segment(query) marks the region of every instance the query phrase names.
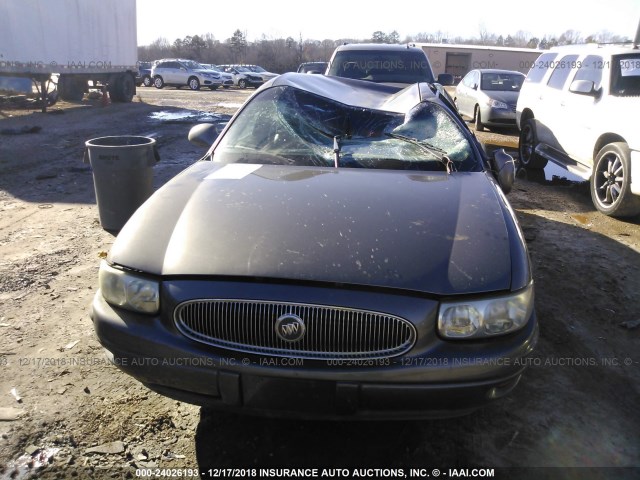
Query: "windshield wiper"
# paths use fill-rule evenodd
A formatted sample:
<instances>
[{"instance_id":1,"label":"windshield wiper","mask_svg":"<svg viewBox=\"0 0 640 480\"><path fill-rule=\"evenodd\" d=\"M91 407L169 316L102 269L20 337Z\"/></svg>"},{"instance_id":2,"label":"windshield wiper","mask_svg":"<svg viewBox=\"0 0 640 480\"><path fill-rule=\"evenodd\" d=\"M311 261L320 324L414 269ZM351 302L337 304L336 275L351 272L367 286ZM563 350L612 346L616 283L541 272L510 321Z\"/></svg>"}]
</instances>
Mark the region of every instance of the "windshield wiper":
<instances>
[{"instance_id":1,"label":"windshield wiper","mask_svg":"<svg viewBox=\"0 0 640 480\"><path fill-rule=\"evenodd\" d=\"M333 151L335 155L334 160L334 166L335 168L339 168L340 158L341 148L340 141L341 137L339 136L334 136L333 139Z\"/></svg>"},{"instance_id":2,"label":"windshield wiper","mask_svg":"<svg viewBox=\"0 0 640 480\"><path fill-rule=\"evenodd\" d=\"M428 142L418 140L414 138L390 132L387 132L386 135L392 138L404 141L417 146L437 158L445 167L448 174L456 170L455 165L448 155L446 151L428 143Z\"/></svg>"},{"instance_id":3,"label":"windshield wiper","mask_svg":"<svg viewBox=\"0 0 640 480\"><path fill-rule=\"evenodd\" d=\"M340 161L341 147L340 142L344 135L333 135L318 128L313 125L309 124L308 126L313 130L321 134L322 135L333 139L333 153L335 154L334 159L334 167L339 168ZM345 129L350 129L350 122L349 122ZM350 136L348 130L347 131L346 137L349 138Z\"/></svg>"}]
</instances>

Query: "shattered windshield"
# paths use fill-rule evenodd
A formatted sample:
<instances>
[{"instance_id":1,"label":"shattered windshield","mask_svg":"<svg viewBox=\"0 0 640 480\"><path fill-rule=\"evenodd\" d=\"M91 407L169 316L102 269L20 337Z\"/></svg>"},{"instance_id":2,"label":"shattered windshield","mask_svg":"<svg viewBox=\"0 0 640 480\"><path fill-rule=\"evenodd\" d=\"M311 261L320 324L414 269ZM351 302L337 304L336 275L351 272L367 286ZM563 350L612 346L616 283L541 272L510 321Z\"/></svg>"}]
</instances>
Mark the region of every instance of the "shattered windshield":
<instances>
[{"instance_id":1,"label":"shattered windshield","mask_svg":"<svg viewBox=\"0 0 640 480\"><path fill-rule=\"evenodd\" d=\"M442 107L432 102L422 102L405 114L349 106L293 87L275 87L261 92L246 106L218 144L212 156L213 161L223 163L281 164L288 165L440 171L480 171L483 167L460 128Z\"/></svg>"}]
</instances>

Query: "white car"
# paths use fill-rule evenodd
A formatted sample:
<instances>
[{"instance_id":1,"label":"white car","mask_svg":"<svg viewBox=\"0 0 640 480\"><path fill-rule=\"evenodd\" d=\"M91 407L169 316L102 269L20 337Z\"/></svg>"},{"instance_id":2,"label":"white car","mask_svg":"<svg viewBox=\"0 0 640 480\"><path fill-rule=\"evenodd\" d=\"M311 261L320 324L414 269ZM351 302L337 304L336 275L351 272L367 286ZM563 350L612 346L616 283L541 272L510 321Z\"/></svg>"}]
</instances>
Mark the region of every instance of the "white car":
<instances>
[{"instance_id":1,"label":"white car","mask_svg":"<svg viewBox=\"0 0 640 480\"><path fill-rule=\"evenodd\" d=\"M625 46L604 46L588 44L559 47L541 55L532 65L521 90L516 109L516 121L520 130L519 151L521 163L528 168L543 168L549 159L590 182L592 200L597 209L604 214L619 217L640 215L640 131L636 117L640 107L640 50Z\"/></svg>"},{"instance_id":2,"label":"white car","mask_svg":"<svg viewBox=\"0 0 640 480\"><path fill-rule=\"evenodd\" d=\"M207 87L214 90L223 84L221 73L208 69L202 65L192 60L176 59L164 59L157 62L151 69L151 76L154 86L159 89L165 86L174 86L178 88L183 86L187 86L192 90L199 90L201 86Z\"/></svg>"},{"instance_id":3,"label":"white car","mask_svg":"<svg viewBox=\"0 0 640 480\"><path fill-rule=\"evenodd\" d=\"M223 88L227 89L234 85L233 75L224 72L218 65L212 64L201 64L207 69L219 73L221 77L222 83Z\"/></svg>"},{"instance_id":4,"label":"white car","mask_svg":"<svg viewBox=\"0 0 640 480\"><path fill-rule=\"evenodd\" d=\"M262 76L253 72L245 66L231 65L220 65L219 68L223 69L225 72L232 75L234 84L242 89L249 87L258 88L264 83Z\"/></svg>"},{"instance_id":5,"label":"white car","mask_svg":"<svg viewBox=\"0 0 640 480\"><path fill-rule=\"evenodd\" d=\"M263 80L265 82L280 75L279 74L273 73L266 70L262 67L257 65L244 65L244 68L245 67L255 74L259 75Z\"/></svg>"},{"instance_id":6,"label":"white car","mask_svg":"<svg viewBox=\"0 0 640 480\"><path fill-rule=\"evenodd\" d=\"M460 114L473 120L476 131L483 131L485 126L495 127L514 126L517 99L525 77L522 73L516 71L491 69L476 69L469 72L456 87L454 101Z\"/></svg>"}]
</instances>

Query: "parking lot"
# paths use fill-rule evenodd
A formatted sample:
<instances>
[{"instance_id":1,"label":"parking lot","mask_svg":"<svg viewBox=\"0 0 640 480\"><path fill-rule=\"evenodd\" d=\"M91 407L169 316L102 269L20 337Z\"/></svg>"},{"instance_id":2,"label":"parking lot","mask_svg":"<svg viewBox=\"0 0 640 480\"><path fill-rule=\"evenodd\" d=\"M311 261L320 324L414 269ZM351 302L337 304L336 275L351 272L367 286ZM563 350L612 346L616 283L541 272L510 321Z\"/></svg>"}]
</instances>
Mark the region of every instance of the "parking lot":
<instances>
[{"instance_id":1,"label":"parking lot","mask_svg":"<svg viewBox=\"0 0 640 480\"><path fill-rule=\"evenodd\" d=\"M134 478L141 469L186 469L228 477L215 469L306 468L387 469L408 477L412 468L419 469L421 478L435 477L434 468L450 477L452 468L495 468L495 478L516 478L530 472L537 478L638 478L640 455L638 400L640 396L640 219L621 221L597 214L590 200L588 187L566 178L552 166L540 177L520 172L509 198L518 216L533 264L540 339L523 379L512 394L479 411L461 418L394 422L315 422L258 418L214 412L164 398L146 389L106 361L87 313L96 289L98 266L114 239L100 227L90 168L82 162L84 141L98 136L131 134L156 137L161 159L154 169L156 188L200 157L205 151L187 142L187 131L198 122L232 114L253 90L192 91L141 87L133 103L101 107L99 100L55 105L48 114L0 109L0 336L0 414L0 478L26 478L37 470L40 478ZM517 145L516 131L478 132L479 140L514 151ZM592 467L587 470L536 470L532 467ZM369 478L393 477L371 469Z\"/></svg>"}]
</instances>

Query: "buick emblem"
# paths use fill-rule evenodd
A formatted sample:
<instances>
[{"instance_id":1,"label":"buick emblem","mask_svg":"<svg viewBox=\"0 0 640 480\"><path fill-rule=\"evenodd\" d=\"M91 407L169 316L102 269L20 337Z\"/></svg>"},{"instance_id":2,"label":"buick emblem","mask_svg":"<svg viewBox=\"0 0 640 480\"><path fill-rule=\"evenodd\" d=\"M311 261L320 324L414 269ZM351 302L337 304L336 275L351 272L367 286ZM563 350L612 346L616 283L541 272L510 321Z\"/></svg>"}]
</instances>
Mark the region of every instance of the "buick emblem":
<instances>
[{"instance_id":1,"label":"buick emblem","mask_svg":"<svg viewBox=\"0 0 640 480\"><path fill-rule=\"evenodd\" d=\"M275 326L275 330L278 337L287 342L295 342L300 340L304 336L306 329L304 322L300 317L294 314L288 313L280 316L276 321Z\"/></svg>"}]
</instances>

